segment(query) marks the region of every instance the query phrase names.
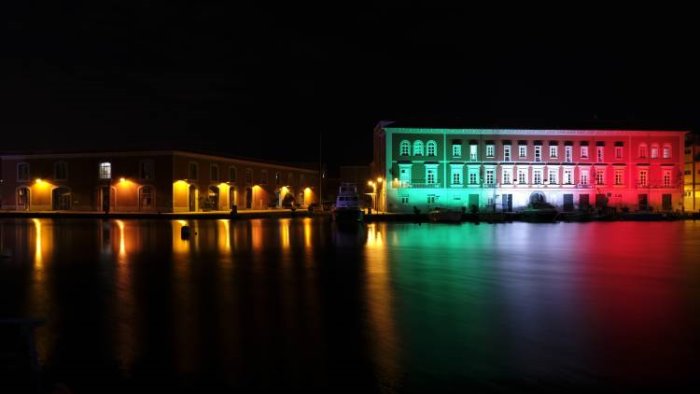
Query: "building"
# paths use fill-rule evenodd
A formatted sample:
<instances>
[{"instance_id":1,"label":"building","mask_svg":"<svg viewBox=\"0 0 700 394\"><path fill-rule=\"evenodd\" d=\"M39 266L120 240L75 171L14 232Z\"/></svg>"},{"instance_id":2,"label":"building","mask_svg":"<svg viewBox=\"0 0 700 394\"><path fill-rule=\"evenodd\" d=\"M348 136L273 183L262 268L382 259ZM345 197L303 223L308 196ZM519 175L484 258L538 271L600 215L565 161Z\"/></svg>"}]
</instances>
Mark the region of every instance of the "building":
<instances>
[{"instance_id":1,"label":"building","mask_svg":"<svg viewBox=\"0 0 700 394\"><path fill-rule=\"evenodd\" d=\"M468 129L414 128L384 122L375 127L373 173L387 179L382 194L381 209L396 212L410 212L417 208L424 211L437 207L445 207L509 212L525 209L535 203L548 203L563 211L608 207L623 210L681 210L683 206L684 131L574 130Z\"/></svg>"},{"instance_id":2,"label":"building","mask_svg":"<svg viewBox=\"0 0 700 394\"><path fill-rule=\"evenodd\" d=\"M696 134L688 134L686 139L685 150L684 185L684 208L686 212L696 212L700 211L700 135Z\"/></svg>"},{"instance_id":3,"label":"building","mask_svg":"<svg viewBox=\"0 0 700 394\"><path fill-rule=\"evenodd\" d=\"M150 151L146 152L121 152L42 154L14 154L1 156L2 180L0 191L3 210L46 211L177 212L229 210L235 205L239 209L263 209L287 205L294 199L296 206L305 206L316 201L319 171L260 161L238 159L181 151Z\"/></svg>"}]
</instances>

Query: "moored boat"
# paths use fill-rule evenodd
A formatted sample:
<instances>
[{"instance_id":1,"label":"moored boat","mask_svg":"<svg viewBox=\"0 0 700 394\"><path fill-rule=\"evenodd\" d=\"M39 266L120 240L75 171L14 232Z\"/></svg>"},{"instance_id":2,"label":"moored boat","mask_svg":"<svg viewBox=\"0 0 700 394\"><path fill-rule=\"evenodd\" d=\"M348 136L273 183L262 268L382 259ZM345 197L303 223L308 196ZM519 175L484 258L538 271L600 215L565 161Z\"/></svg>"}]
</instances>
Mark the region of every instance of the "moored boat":
<instances>
[{"instance_id":1,"label":"moored boat","mask_svg":"<svg viewBox=\"0 0 700 394\"><path fill-rule=\"evenodd\" d=\"M342 183L339 188L339 191L336 199L336 203L332 211L333 220L337 222L359 222L363 220L363 212L360 206L360 201L356 185L352 183Z\"/></svg>"}]
</instances>

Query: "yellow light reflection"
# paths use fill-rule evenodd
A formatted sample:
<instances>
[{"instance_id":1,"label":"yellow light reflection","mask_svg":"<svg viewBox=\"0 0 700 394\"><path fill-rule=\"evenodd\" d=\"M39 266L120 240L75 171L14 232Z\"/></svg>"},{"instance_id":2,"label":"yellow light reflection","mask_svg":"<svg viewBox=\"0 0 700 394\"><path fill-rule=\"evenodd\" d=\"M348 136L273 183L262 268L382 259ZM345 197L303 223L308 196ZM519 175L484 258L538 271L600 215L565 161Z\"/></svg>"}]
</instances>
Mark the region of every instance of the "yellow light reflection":
<instances>
[{"instance_id":1,"label":"yellow light reflection","mask_svg":"<svg viewBox=\"0 0 700 394\"><path fill-rule=\"evenodd\" d=\"M283 249L288 250L290 247L290 227L291 219L279 219L280 231L280 238L281 244Z\"/></svg>"},{"instance_id":2,"label":"yellow light reflection","mask_svg":"<svg viewBox=\"0 0 700 394\"><path fill-rule=\"evenodd\" d=\"M172 249L175 254L184 254L189 252L190 248L189 241L181 239L181 231L182 227L187 225L187 222L183 220L176 220L172 222Z\"/></svg>"},{"instance_id":3,"label":"yellow light reflection","mask_svg":"<svg viewBox=\"0 0 700 394\"><path fill-rule=\"evenodd\" d=\"M119 244L119 250L118 255L120 259L121 259L125 258L126 254L125 236L124 227L125 229L124 222L121 220L116 220L116 222L119 228L119 237L120 235Z\"/></svg>"},{"instance_id":4,"label":"yellow light reflection","mask_svg":"<svg viewBox=\"0 0 700 394\"><path fill-rule=\"evenodd\" d=\"M391 284L391 272L385 249L385 240L383 235L385 228L385 224L369 223L367 227L366 259L367 265L365 270L366 294L368 317L368 327L371 334L373 359L379 372L390 387L390 391L394 391L400 384L399 343L398 332L395 322L393 303L393 296Z\"/></svg>"},{"instance_id":5,"label":"yellow light reflection","mask_svg":"<svg viewBox=\"0 0 700 394\"><path fill-rule=\"evenodd\" d=\"M252 219L251 222L251 238L252 238L251 242L253 250L258 251L262 249L263 243L263 234L262 221L259 219Z\"/></svg>"},{"instance_id":6,"label":"yellow light reflection","mask_svg":"<svg viewBox=\"0 0 700 394\"><path fill-rule=\"evenodd\" d=\"M230 225L229 220L225 219L218 219L218 248L220 252L228 253L231 251L230 234Z\"/></svg>"},{"instance_id":7,"label":"yellow light reflection","mask_svg":"<svg viewBox=\"0 0 700 394\"><path fill-rule=\"evenodd\" d=\"M43 269L43 264L42 241L42 225L40 220L36 218L32 218L35 228L35 254L34 258L35 268L39 269Z\"/></svg>"},{"instance_id":8,"label":"yellow light reflection","mask_svg":"<svg viewBox=\"0 0 700 394\"><path fill-rule=\"evenodd\" d=\"M304 245L306 249L310 249L311 247L311 231L312 233L311 218L303 218L304 243Z\"/></svg>"}]
</instances>

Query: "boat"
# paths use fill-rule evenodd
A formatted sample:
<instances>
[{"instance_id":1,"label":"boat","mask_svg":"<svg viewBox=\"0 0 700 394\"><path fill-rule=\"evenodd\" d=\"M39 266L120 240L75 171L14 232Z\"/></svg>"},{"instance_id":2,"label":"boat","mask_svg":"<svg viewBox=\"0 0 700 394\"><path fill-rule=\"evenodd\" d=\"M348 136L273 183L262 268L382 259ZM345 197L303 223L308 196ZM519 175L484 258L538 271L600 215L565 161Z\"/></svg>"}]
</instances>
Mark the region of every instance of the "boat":
<instances>
[{"instance_id":1,"label":"boat","mask_svg":"<svg viewBox=\"0 0 700 394\"><path fill-rule=\"evenodd\" d=\"M359 222L363 221L363 212L360 206L360 200L356 185L352 183L342 183L340 186L335 205L332 211L332 217L335 222Z\"/></svg>"},{"instance_id":2,"label":"boat","mask_svg":"<svg viewBox=\"0 0 700 394\"><path fill-rule=\"evenodd\" d=\"M447 209L438 207L428 212L428 217L431 222L450 223L460 223L462 220L462 215L463 215L461 211Z\"/></svg>"}]
</instances>

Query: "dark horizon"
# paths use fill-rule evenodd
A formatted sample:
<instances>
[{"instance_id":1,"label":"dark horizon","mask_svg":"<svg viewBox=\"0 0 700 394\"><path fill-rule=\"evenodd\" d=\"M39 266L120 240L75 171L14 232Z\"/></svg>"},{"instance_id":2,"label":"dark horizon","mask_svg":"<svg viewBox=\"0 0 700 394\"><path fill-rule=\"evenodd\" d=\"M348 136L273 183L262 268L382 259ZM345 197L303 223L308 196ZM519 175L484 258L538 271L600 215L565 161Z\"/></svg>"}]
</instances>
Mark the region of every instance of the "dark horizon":
<instances>
[{"instance_id":1,"label":"dark horizon","mask_svg":"<svg viewBox=\"0 0 700 394\"><path fill-rule=\"evenodd\" d=\"M41 14L21 4L1 17L11 39L4 50L1 126L4 135L0 151L101 148L190 149L280 161L313 162L318 159L318 135L324 135L324 153L330 167L370 162L372 129L381 120L423 119L440 127L449 122L471 127L502 124L568 128L582 124L619 125L621 129L631 127L699 130L698 61L693 52L693 28L675 16L668 20L659 15L653 23L608 15L579 15L580 19L499 15L490 18L465 10L443 9L375 8L369 11L319 14L303 10L268 9L264 7L202 4L165 8L147 4L129 5L108 2L72 8L55 4L46 5Z\"/></svg>"}]
</instances>

